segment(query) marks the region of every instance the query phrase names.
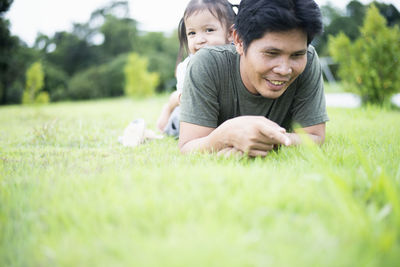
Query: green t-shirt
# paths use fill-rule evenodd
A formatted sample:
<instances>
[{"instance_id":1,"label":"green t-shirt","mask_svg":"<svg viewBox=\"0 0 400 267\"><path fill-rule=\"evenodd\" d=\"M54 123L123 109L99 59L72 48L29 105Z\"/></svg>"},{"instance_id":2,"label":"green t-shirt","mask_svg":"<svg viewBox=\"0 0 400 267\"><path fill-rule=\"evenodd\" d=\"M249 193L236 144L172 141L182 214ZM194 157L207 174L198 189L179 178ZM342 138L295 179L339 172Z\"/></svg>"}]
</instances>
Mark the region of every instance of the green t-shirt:
<instances>
[{"instance_id":1,"label":"green t-shirt","mask_svg":"<svg viewBox=\"0 0 400 267\"><path fill-rule=\"evenodd\" d=\"M321 68L317 55L313 47L309 46L307 54L307 64L305 69L278 99L271 99L258 95L251 94L243 84L240 74L240 57L233 45L203 48L192 57L187 70L181 100L180 121L207 127L216 128L225 121L238 116L251 115L264 116L290 131L294 122L306 127L329 121L326 111Z\"/></svg>"}]
</instances>

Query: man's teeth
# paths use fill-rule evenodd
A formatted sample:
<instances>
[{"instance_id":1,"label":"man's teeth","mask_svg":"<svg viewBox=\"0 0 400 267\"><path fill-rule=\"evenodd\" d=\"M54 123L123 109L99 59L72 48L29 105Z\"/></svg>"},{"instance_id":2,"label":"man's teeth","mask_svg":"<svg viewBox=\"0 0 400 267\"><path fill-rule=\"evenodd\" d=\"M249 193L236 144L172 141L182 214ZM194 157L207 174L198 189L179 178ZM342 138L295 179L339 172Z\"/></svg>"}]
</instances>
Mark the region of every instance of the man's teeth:
<instances>
[{"instance_id":1,"label":"man's teeth","mask_svg":"<svg viewBox=\"0 0 400 267\"><path fill-rule=\"evenodd\" d=\"M270 81L272 84L277 85L282 85L286 82L282 81Z\"/></svg>"}]
</instances>

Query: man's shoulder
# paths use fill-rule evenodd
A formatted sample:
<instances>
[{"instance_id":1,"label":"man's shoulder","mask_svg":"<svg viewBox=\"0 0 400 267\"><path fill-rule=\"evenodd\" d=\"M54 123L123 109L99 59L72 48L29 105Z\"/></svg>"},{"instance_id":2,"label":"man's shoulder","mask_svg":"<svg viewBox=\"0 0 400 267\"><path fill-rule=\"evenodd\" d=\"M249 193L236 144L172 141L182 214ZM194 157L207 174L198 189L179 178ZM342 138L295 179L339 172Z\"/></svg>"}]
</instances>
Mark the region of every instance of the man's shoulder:
<instances>
[{"instance_id":1,"label":"man's shoulder","mask_svg":"<svg viewBox=\"0 0 400 267\"><path fill-rule=\"evenodd\" d=\"M230 71L235 69L234 65L236 64L238 55L234 46L232 45L227 45L223 46L215 46L205 47L199 50L196 54L192 56L189 65L190 70L196 69L196 71L206 71L214 74L214 76L217 72L221 74L227 75L226 70Z\"/></svg>"},{"instance_id":2,"label":"man's shoulder","mask_svg":"<svg viewBox=\"0 0 400 267\"><path fill-rule=\"evenodd\" d=\"M317 66L319 61L318 62L318 57L317 53L315 49L312 45L309 45L307 51L307 62L305 70L300 76L308 75L309 70L310 71Z\"/></svg>"},{"instance_id":3,"label":"man's shoulder","mask_svg":"<svg viewBox=\"0 0 400 267\"><path fill-rule=\"evenodd\" d=\"M308 59L313 59L317 53L314 47L315 46L309 45L307 51L307 55Z\"/></svg>"},{"instance_id":4,"label":"man's shoulder","mask_svg":"<svg viewBox=\"0 0 400 267\"><path fill-rule=\"evenodd\" d=\"M195 57L209 57L207 56L216 57L223 57L236 56L237 54L236 50L234 45L228 44L230 45L216 46L207 46L199 50L194 56Z\"/></svg>"}]
</instances>

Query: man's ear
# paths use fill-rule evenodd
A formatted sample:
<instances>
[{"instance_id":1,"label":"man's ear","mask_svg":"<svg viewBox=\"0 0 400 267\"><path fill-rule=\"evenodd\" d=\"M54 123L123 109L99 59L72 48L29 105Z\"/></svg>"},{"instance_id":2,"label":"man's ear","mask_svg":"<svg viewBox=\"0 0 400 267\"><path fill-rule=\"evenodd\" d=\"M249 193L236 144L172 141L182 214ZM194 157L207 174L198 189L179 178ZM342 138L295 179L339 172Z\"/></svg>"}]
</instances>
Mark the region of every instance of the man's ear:
<instances>
[{"instance_id":1,"label":"man's ear","mask_svg":"<svg viewBox=\"0 0 400 267\"><path fill-rule=\"evenodd\" d=\"M236 30L237 29L233 29L233 34L232 32L233 37L234 45L235 43L236 50L238 53L238 54L242 56L244 53L244 49L243 42L240 38Z\"/></svg>"}]
</instances>

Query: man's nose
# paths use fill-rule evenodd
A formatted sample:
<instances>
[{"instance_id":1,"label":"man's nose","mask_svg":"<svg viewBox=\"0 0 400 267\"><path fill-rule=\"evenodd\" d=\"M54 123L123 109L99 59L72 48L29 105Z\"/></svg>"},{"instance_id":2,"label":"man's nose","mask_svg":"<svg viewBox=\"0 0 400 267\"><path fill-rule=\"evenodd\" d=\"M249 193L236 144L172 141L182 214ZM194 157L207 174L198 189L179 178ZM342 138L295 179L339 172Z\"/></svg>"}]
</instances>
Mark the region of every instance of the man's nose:
<instances>
[{"instance_id":1,"label":"man's nose","mask_svg":"<svg viewBox=\"0 0 400 267\"><path fill-rule=\"evenodd\" d=\"M274 72L280 75L285 76L289 75L293 72L291 64L289 59L281 59L278 63L273 69Z\"/></svg>"}]
</instances>

